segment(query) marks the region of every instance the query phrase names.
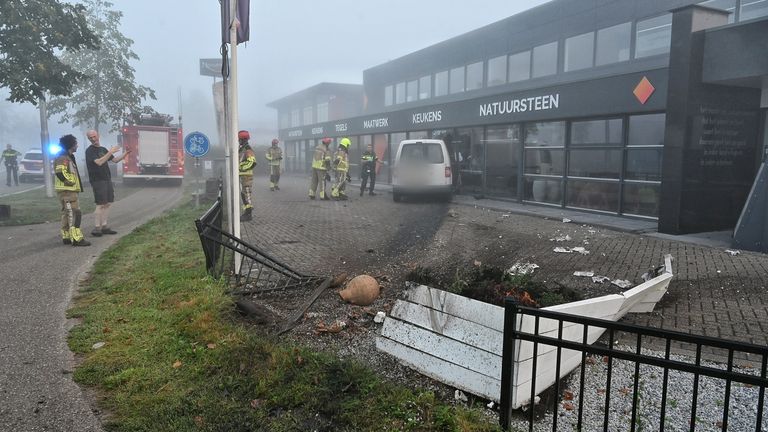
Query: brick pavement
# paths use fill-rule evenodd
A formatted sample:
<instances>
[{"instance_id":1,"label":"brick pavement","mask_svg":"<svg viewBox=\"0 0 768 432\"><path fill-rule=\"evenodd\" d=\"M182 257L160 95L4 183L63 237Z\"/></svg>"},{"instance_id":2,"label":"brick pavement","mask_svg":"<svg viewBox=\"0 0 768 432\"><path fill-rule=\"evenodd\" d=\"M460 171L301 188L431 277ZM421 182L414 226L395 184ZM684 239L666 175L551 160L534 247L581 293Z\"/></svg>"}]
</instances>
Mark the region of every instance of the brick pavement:
<instances>
[{"instance_id":1,"label":"brick pavement","mask_svg":"<svg viewBox=\"0 0 768 432\"><path fill-rule=\"evenodd\" d=\"M616 287L594 284L589 279L572 276L575 270L590 270L598 274L639 283L641 273L662 263L664 254L672 254L675 276L666 295L652 314L634 314L625 318L626 322L764 345L768 345L768 292L768 256L749 252L732 257L721 249L551 220L492 211L465 205L430 203L394 203L389 192L373 197L357 197L359 184L349 185L350 202L309 201L306 197L308 179L301 177L283 177L281 192L269 192L265 177L256 177L254 192L255 206L254 221L243 225L244 239L257 244L302 270L325 274L341 269L355 273L366 271L375 275L387 266L403 274L407 271L406 264L416 263L437 269L446 275L454 274L455 268L470 265L475 260L506 267L520 260L534 262L541 266L535 277L540 280L560 283L581 292L586 297L621 291ZM555 246L585 246L590 255L553 253ZM556 236L567 234L573 239L568 242L549 241Z\"/></svg>"}]
</instances>

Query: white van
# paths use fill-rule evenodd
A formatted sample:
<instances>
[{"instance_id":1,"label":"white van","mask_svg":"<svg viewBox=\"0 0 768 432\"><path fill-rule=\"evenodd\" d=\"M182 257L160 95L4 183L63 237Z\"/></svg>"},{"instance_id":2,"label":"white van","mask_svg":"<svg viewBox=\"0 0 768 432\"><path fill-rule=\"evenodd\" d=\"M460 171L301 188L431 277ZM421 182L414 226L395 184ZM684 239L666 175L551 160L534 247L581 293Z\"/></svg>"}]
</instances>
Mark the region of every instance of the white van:
<instances>
[{"instance_id":1,"label":"white van","mask_svg":"<svg viewBox=\"0 0 768 432\"><path fill-rule=\"evenodd\" d=\"M450 158L445 144L442 140L426 139L419 140L405 140L401 142L394 159L394 167L392 181L394 202L399 202L404 195L421 194L438 195L446 200L450 199L452 192L452 176Z\"/></svg>"}]
</instances>

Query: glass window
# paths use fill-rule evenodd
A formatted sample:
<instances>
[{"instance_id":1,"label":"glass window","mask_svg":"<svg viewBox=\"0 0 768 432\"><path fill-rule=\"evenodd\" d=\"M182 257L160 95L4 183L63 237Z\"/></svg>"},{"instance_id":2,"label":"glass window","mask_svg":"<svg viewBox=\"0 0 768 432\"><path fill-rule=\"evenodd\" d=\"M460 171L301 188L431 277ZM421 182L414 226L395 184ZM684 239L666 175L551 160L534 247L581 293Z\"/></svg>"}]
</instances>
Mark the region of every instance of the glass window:
<instances>
[{"instance_id":1,"label":"glass window","mask_svg":"<svg viewBox=\"0 0 768 432\"><path fill-rule=\"evenodd\" d=\"M631 148L627 150L627 165L625 174L625 178L631 180L656 181L661 181L663 150L662 148Z\"/></svg>"},{"instance_id":2,"label":"glass window","mask_svg":"<svg viewBox=\"0 0 768 432\"><path fill-rule=\"evenodd\" d=\"M742 0L740 12L740 21L752 19L768 15L768 0Z\"/></svg>"},{"instance_id":3,"label":"glass window","mask_svg":"<svg viewBox=\"0 0 768 432\"><path fill-rule=\"evenodd\" d=\"M554 178L530 177L525 177L524 182L524 190L525 192L523 198L528 201L533 201L542 203L561 204L562 190L562 180Z\"/></svg>"},{"instance_id":4,"label":"glass window","mask_svg":"<svg viewBox=\"0 0 768 432\"><path fill-rule=\"evenodd\" d=\"M629 146L664 146L665 122L665 113L658 114L640 115L630 116L629 121Z\"/></svg>"},{"instance_id":5,"label":"glass window","mask_svg":"<svg viewBox=\"0 0 768 432\"><path fill-rule=\"evenodd\" d=\"M532 72L532 77L535 78L555 74L557 71L558 49L557 42L553 42L545 45L538 46L533 49Z\"/></svg>"},{"instance_id":6,"label":"glass window","mask_svg":"<svg viewBox=\"0 0 768 432\"><path fill-rule=\"evenodd\" d=\"M321 103L317 105L317 123L329 121L328 120L328 112L329 104L330 103L326 102L325 103Z\"/></svg>"},{"instance_id":7,"label":"glass window","mask_svg":"<svg viewBox=\"0 0 768 432\"><path fill-rule=\"evenodd\" d=\"M593 150L579 149L569 151L569 160L568 175L576 177L606 178L617 179L620 177L620 173L622 162L622 150L595 149Z\"/></svg>"},{"instance_id":8,"label":"glass window","mask_svg":"<svg viewBox=\"0 0 768 432\"><path fill-rule=\"evenodd\" d=\"M630 60L631 23L628 22L597 31L597 39L596 64L597 66Z\"/></svg>"},{"instance_id":9,"label":"glass window","mask_svg":"<svg viewBox=\"0 0 768 432\"><path fill-rule=\"evenodd\" d=\"M721 9L730 12L728 19L728 22L731 23L735 22L736 0L709 0L699 3L702 5L715 8Z\"/></svg>"},{"instance_id":10,"label":"glass window","mask_svg":"<svg viewBox=\"0 0 768 432\"><path fill-rule=\"evenodd\" d=\"M373 149L381 163L376 166L377 181L386 183L391 181L390 176L390 148L387 135L385 134L380 134L376 135L373 135Z\"/></svg>"},{"instance_id":11,"label":"glass window","mask_svg":"<svg viewBox=\"0 0 768 432\"><path fill-rule=\"evenodd\" d=\"M562 149L547 149L525 148L525 174L554 175L560 176L564 175L565 159L565 151Z\"/></svg>"},{"instance_id":12,"label":"glass window","mask_svg":"<svg viewBox=\"0 0 768 432\"><path fill-rule=\"evenodd\" d=\"M280 112L279 129L283 129L291 127L291 120L290 113L286 112Z\"/></svg>"},{"instance_id":13,"label":"glass window","mask_svg":"<svg viewBox=\"0 0 768 432\"><path fill-rule=\"evenodd\" d=\"M303 110L303 125L308 125L313 123L314 122L313 117L313 109L310 105L310 107L305 107Z\"/></svg>"},{"instance_id":14,"label":"glass window","mask_svg":"<svg viewBox=\"0 0 768 432\"><path fill-rule=\"evenodd\" d=\"M351 143L348 149L348 153L349 171L350 177L354 173L360 174L360 165L361 161L362 153L360 146L361 137L357 136L349 136L350 141Z\"/></svg>"},{"instance_id":15,"label":"glass window","mask_svg":"<svg viewBox=\"0 0 768 432\"><path fill-rule=\"evenodd\" d=\"M395 104L401 104L405 102L405 94L406 90L405 86L405 82L400 82L395 85Z\"/></svg>"},{"instance_id":16,"label":"glass window","mask_svg":"<svg viewBox=\"0 0 768 432\"><path fill-rule=\"evenodd\" d=\"M389 139L391 152L393 159L396 155L401 142L406 139L406 132L400 133L391 133Z\"/></svg>"},{"instance_id":17,"label":"glass window","mask_svg":"<svg viewBox=\"0 0 768 432\"><path fill-rule=\"evenodd\" d=\"M421 77L419 81L419 100L427 99L431 97L431 75L426 75L428 76Z\"/></svg>"},{"instance_id":18,"label":"glass window","mask_svg":"<svg viewBox=\"0 0 768 432\"><path fill-rule=\"evenodd\" d=\"M455 160L458 167L459 178L457 183L464 192L473 193L481 193L483 186L483 175L485 164L483 137L483 127L475 127L473 128L466 128L456 129L456 134L453 139L451 147L455 153Z\"/></svg>"},{"instance_id":19,"label":"glass window","mask_svg":"<svg viewBox=\"0 0 768 432\"><path fill-rule=\"evenodd\" d=\"M301 125L300 118L300 111L297 109L295 109L291 111L291 120L290 127L297 127Z\"/></svg>"},{"instance_id":20,"label":"glass window","mask_svg":"<svg viewBox=\"0 0 768 432\"><path fill-rule=\"evenodd\" d=\"M619 212L619 182L595 182L579 180L568 180L567 195L566 206L614 212Z\"/></svg>"},{"instance_id":21,"label":"glass window","mask_svg":"<svg viewBox=\"0 0 768 432\"><path fill-rule=\"evenodd\" d=\"M658 213L660 197L660 185L654 184L635 184L627 183L624 185L623 208L623 214L630 214L654 217L658 217Z\"/></svg>"},{"instance_id":22,"label":"glass window","mask_svg":"<svg viewBox=\"0 0 768 432\"><path fill-rule=\"evenodd\" d=\"M571 146L602 146L606 145L621 146L623 139L622 140L623 128L621 119L610 119L606 120L597 120L573 122L571 125Z\"/></svg>"},{"instance_id":23,"label":"glass window","mask_svg":"<svg viewBox=\"0 0 768 432\"><path fill-rule=\"evenodd\" d=\"M461 66L450 70L450 93L452 94L459 93L465 91L465 67Z\"/></svg>"},{"instance_id":24,"label":"glass window","mask_svg":"<svg viewBox=\"0 0 768 432\"><path fill-rule=\"evenodd\" d=\"M516 198L518 194L518 174L520 170L520 147L522 143L521 125L510 125L501 127L489 127L486 132L485 146L486 150L486 189L489 194Z\"/></svg>"},{"instance_id":25,"label":"glass window","mask_svg":"<svg viewBox=\"0 0 768 432\"><path fill-rule=\"evenodd\" d=\"M387 106L391 106L393 103L393 95L394 87L391 85L385 87L384 92L384 105Z\"/></svg>"},{"instance_id":26,"label":"glass window","mask_svg":"<svg viewBox=\"0 0 768 432\"><path fill-rule=\"evenodd\" d=\"M509 82L515 82L530 79L531 59L531 51L525 51L520 53L514 54L509 56L509 65L508 78ZM555 61L555 68L556 66L556 59ZM536 76L542 76L541 74Z\"/></svg>"},{"instance_id":27,"label":"glass window","mask_svg":"<svg viewBox=\"0 0 768 432\"><path fill-rule=\"evenodd\" d=\"M429 137L429 133L426 131L411 131L406 135L408 135L408 139L426 139Z\"/></svg>"},{"instance_id":28,"label":"glass window","mask_svg":"<svg viewBox=\"0 0 768 432\"><path fill-rule=\"evenodd\" d=\"M565 60L564 71L573 71L588 68L593 66L594 52L594 32L591 32L572 37L565 40Z\"/></svg>"},{"instance_id":29,"label":"glass window","mask_svg":"<svg viewBox=\"0 0 768 432\"><path fill-rule=\"evenodd\" d=\"M638 21L637 25L635 58L639 58L668 53L670 48L672 19L671 13L641 21Z\"/></svg>"},{"instance_id":30,"label":"glass window","mask_svg":"<svg viewBox=\"0 0 768 432\"><path fill-rule=\"evenodd\" d=\"M488 87L504 84L506 83L507 73L507 55L491 58L488 62L488 70L487 83Z\"/></svg>"},{"instance_id":31,"label":"glass window","mask_svg":"<svg viewBox=\"0 0 768 432\"><path fill-rule=\"evenodd\" d=\"M435 74L435 97L444 96L448 94L448 71L444 71Z\"/></svg>"},{"instance_id":32,"label":"glass window","mask_svg":"<svg viewBox=\"0 0 768 432\"><path fill-rule=\"evenodd\" d=\"M473 90L483 88L484 68L484 62L477 62L466 66L466 91Z\"/></svg>"},{"instance_id":33,"label":"glass window","mask_svg":"<svg viewBox=\"0 0 768 432\"><path fill-rule=\"evenodd\" d=\"M418 163L441 164L445 162L442 147L440 144L432 143L412 143L406 145L403 147L399 161L402 163Z\"/></svg>"},{"instance_id":34,"label":"glass window","mask_svg":"<svg viewBox=\"0 0 768 432\"><path fill-rule=\"evenodd\" d=\"M551 122L529 123L525 124L525 147L563 147L565 142L565 122Z\"/></svg>"},{"instance_id":35,"label":"glass window","mask_svg":"<svg viewBox=\"0 0 768 432\"><path fill-rule=\"evenodd\" d=\"M407 81L406 98L406 102L412 102L418 100L418 80Z\"/></svg>"}]
</instances>

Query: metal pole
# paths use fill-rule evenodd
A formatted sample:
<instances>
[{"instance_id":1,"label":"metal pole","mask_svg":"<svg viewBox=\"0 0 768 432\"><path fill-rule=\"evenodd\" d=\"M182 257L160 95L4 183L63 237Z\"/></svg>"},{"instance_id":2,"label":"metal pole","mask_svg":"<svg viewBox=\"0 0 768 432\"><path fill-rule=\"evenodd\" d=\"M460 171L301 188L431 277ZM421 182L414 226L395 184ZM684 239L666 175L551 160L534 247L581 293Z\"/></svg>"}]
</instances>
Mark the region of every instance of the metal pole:
<instances>
[{"instance_id":1,"label":"metal pole","mask_svg":"<svg viewBox=\"0 0 768 432\"><path fill-rule=\"evenodd\" d=\"M41 130L41 146L43 157L43 171L46 196L50 198L54 196L50 158L48 150L49 135L48 124L47 103L45 98L41 97L39 100L39 107Z\"/></svg>"},{"instance_id":2,"label":"metal pole","mask_svg":"<svg viewBox=\"0 0 768 432\"><path fill-rule=\"evenodd\" d=\"M239 207L236 200L239 192L238 149L238 141L237 137L238 125L238 84L237 41L237 28L239 21L237 18L237 0L230 0L230 47L231 55L230 78L230 85L229 89L230 93L230 124L229 137L232 147L231 170L232 176L231 180L232 190L233 215L232 220L232 235L239 239L240 233ZM235 275L239 275L242 256L236 252L234 255L234 267Z\"/></svg>"},{"instance_id":3,"label":"metal pole","mask_svg":"<svg viewBox=\"0 0 768 432\"><path fill-rule=\"evenodd\" d=\"M199 199L201 191L200 188L200 175L201 177L200 168L200 159L199 157L195 157L195 165L196 171L195 175L196 179L195 186L196 191L195 196L195 209L199 208Z\"/></svg>"}]
</instances>

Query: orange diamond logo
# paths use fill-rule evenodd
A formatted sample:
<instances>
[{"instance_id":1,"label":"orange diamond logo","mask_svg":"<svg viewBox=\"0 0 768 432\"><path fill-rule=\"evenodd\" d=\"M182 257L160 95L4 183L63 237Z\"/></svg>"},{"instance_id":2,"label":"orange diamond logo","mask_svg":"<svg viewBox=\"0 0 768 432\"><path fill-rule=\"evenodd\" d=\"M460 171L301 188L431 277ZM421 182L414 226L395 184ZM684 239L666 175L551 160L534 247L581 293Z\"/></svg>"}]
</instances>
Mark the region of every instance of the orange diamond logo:
<instances>
[{"instance_id":1,"label":"orange diamond logo","mask_svg":"<svg viewBox=\"0 0 768 432\"><path fill-rule=\"evenodd\" d=\"M641 104L645 104L647 101L655 91L655 88L645 76L642 79L635 88L633 93L638 100Z\"/></svg>"}]
</instances>

